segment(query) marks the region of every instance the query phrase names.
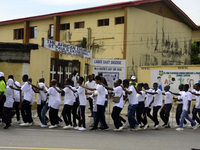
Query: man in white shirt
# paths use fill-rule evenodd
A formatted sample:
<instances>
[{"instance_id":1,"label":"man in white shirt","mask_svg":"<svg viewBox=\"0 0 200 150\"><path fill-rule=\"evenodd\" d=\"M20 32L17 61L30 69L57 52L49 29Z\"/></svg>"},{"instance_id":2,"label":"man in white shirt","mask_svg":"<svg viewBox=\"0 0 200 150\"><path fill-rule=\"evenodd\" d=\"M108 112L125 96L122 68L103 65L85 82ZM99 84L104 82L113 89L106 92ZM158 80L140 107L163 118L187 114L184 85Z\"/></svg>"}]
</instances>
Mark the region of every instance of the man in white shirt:
<instances>
[{"instance_id":1,"label":"man in white shirt","mask_svg":"<svg viewBox=\"0 0 200 150\"><path fill-rule=\"evenodd\" d=\"M96 76L95 79L97 85L96 88L90 88L83 86L82 87L86 88L86 89L94 91L96 90L98 94L97 95L97 117L95 121L94 126L91 130L90 128L90 131L96 131L97 129L98 124L100 120L101 120L103 124L103 128L100 129L103 130L109 130L109 127L108 127L104 117L103 114L103 108L105 103L106 97L106 93L105 89L102 84L101 78L100 76Z\"/></svg>"},{"instance_id":2,"label":"man in white shirt","mask_svg":"<svg viewBox=\"0 0 200 150\"><path fill-rule=\"evenodd\" d=\"M155 124L153 129L158 129L159 127L159 122L157 116L158 112L162 105L162 93L160 89L158 89L158 84L156 83L153 84L153 90L154 88L153 92L147 92L146 90L146 93L154 95L153 99L149 105L150 108L153 103L153 120Z\"/></svg>"},{"instance_id":3,"label":"man in white shirt","mask_svg":"<svg viewBox=\"0 0 200 150\"><path fill-rule=\"evenodd\" d=\"M193 129L197 129L198 127L198 123L197 123L189 117L191 105L192 98L192 94L188 91L189 87L188 83L187 85L186 83L183 87L183 91L186 91L182 93L180 99L175 99L175 101L183 101L183 111L181 117L181 121L179 126L180 127L175 130L179 131L183 130L183 126L184 120L185 118L191 122L194 126Z\"/></svg>"},{"instance_id":4,"label":"man in white shirt","mask_svg":"<svg viewBox=\"0 0 200 150\"><path fill-rule=\"evenodd\" d=\"M16 115L17 121L15 122L19 124L20 122L20 117L19 106L21 94L21 92L17 90L14 90L14 104L16 112ZM15 84L20 87L21 86L19 82L17 81L15 81ZM18 88L15 86L14 84L14 88Z\"/></svg>"},{"instance_id":5,"label":"man in white shirt","mask_svg":"<svg viewBox=\"0 0 200 150\"><path fill-rule=\"evenodd\" d=\"M14 87L13 75L9 75L8 77L8 81L7 82L5 91L6 93L6 100L4 104L2 115L2 121L7 125L3 128L5 129L8 129L11 125L12 111L14 100L14 92L13 85Z\"/></svg>"},{"instance_id":6,"label":"man in white shirt","mask_svg":"<svg viewBox=\"0 0 200 150\"><path fill-rule=\"evenodd\" d=\"M169 93L170 86L168 85L164 87L164 91L166 92L161 94L165 95L165 103L160 112L160 116L162 120L164 123L165 128L170 128L169 119L170 113L171 107L172 109L171 98L172 96L170 92Z\"/></svg>"},{"instance_id":7,"label":"man in white shirt","mask_svg":"<svg viewBox=\"0 0 200 150\"><path fill-rule=\"evenodd\" d=\"M75 69L74 72L72 74L72 80L74 83L74 85L77 89L79 86L78 80L79 78L77 71Z\"/></svg>"},{"instance_id":8,"label":"man in white shirt","mask_svg":"<svg viewBox=\"0 0 200 150\"><path fill-rule=\"evenodd\" d=\"M91 88L95 88L96 87L96 83L93 79L93 77L94 76L90 75L88 77L89 80L85 83L85 87ZM92 105L93 99L92 98L88 96L89 104L90 104L91 118L93 115L93 103ZM91 92L91 90L86 90L87 92Z\"/></svg>"}]
</instances>

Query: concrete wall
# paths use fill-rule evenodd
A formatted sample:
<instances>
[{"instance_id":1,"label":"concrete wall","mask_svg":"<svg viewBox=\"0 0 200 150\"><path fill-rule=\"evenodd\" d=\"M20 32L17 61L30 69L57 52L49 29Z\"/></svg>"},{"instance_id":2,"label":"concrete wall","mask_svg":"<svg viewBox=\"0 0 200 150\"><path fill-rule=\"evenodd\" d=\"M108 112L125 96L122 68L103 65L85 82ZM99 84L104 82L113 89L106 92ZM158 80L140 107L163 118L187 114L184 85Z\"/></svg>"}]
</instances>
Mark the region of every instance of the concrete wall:
<instances>
[{"instance_id":1,"label":"concrete wall","mask_svg":"<svg viewBox=\"0 0 200 150\"><path fill-rule=\"evenodd\" d=\"M200 30L194 30L196 31L192 31L192 41L200 42Z\"/></svg>"},{"instance_id":2,"label":"concrete wall","mask_svg":"<svg viewBox=\"0 0 200 150\"><path fill-rule=\"evenodd\" d=\"M46 49L42 47L38 47L40 48L37 50L31 51L30 64L30 76L32 79L32 83L35 84L36 84L39 79L39 78L44 77L45 79L45 83L48 85L50 85L50 71L51 55L51 50Z\"/></svg>"},{"instance_id":3,"label":"concrete wall","mask_svg":"<svg viewBox=\"0 0 200 150\"><path fill-rule=\"evenodd\" d=\"M192 34L192 30L185 24L171 19L165 18L159 15L152 13L148 12L144 10L133 7L128 8L127 41L127 71L128 75L137 75L137 68L140 66L168 65L190 65L190 55Z\"/></svg>"}]
</instances>

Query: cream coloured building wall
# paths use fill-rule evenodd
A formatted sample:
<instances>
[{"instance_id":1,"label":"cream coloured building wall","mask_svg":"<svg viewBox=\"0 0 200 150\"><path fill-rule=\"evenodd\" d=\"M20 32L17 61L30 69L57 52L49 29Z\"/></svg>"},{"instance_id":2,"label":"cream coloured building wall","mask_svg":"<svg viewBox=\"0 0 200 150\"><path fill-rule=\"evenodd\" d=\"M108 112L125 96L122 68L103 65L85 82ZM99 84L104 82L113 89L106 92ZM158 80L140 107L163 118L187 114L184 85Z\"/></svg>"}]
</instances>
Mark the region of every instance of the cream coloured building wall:
<instances>
[{"instance_id":1,"label":"cream coloured building wall","mask_svg":"<svg viewBox=\"0 0 200 150\"><path fill-rule=\"evenodd\" d=\"M194 30L196 31L192 31L192 41L200 42L200 30Z\"/></svg>"},{"instance_id":2,"label":"cream coloured building wall","mask_svg":"<svg viewBox=\"0 0 200 150\"><path fill-rule=\"evenodd\" d=\"M186 24L151 13L134 7L128 7L128 13L127 36L127 76L132 75L137 75L137 68L140 66L168 65L186 65L190 64L190 53L192 34L192 30Z\"/></svg>"}]
</instances>

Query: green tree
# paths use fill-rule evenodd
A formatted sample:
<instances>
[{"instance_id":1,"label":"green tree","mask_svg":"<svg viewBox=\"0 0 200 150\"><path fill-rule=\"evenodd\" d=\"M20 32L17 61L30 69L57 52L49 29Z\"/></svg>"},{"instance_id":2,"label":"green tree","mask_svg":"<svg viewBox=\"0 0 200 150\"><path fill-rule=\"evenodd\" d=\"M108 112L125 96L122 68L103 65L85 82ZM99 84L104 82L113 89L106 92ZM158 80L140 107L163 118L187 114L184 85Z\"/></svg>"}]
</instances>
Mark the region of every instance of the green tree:
<instances>
[{"instance_id":1,"label":"green tree","mask_svg":"<svg viewBox=\"0 0 200 150\"><path fill-rule=\"evenodd\" d=\"M87 44L87 40L84 36L83 39L81 42L80 47L85 48L86 48Z\"/></svg>"},{"instance_id":2,"label":"green tree","mask_svg":"<svg viewBox=\"0 0 200 150\"><path fill-rule=\"evenodd\" d=\"M198 42L194 42L192 43L191 54L191 64L200 64L200 60L199 56L200 52L200 48L197 43Z\"/></svg>"}]
</instances>

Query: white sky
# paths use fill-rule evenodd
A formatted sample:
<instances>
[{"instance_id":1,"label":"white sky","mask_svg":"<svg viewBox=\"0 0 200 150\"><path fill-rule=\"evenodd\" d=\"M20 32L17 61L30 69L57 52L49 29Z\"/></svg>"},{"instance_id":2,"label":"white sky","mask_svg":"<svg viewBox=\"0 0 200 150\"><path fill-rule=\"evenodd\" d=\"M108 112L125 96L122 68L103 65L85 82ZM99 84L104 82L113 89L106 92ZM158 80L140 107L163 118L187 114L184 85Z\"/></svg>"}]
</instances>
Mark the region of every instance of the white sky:
<instances>
[{"instance_id":1,"label":"white sky","mask_svg":"<svg viewBox=\"0 0 200 150\"><path fill-rule=\"evenodd\" d=\"M2 21L21 18L26 17L34 16L52 13L65 11L78 9L96 6L113 3L120 2L129 1L131 0L102 0L96 1L98 0L0 0L0 21ZM199 18L200 13L200 9L198 8L200 5L200 0L171 0L180 8L198 25L200 25L200 16Z\"/></svg>"}]
</instances>

